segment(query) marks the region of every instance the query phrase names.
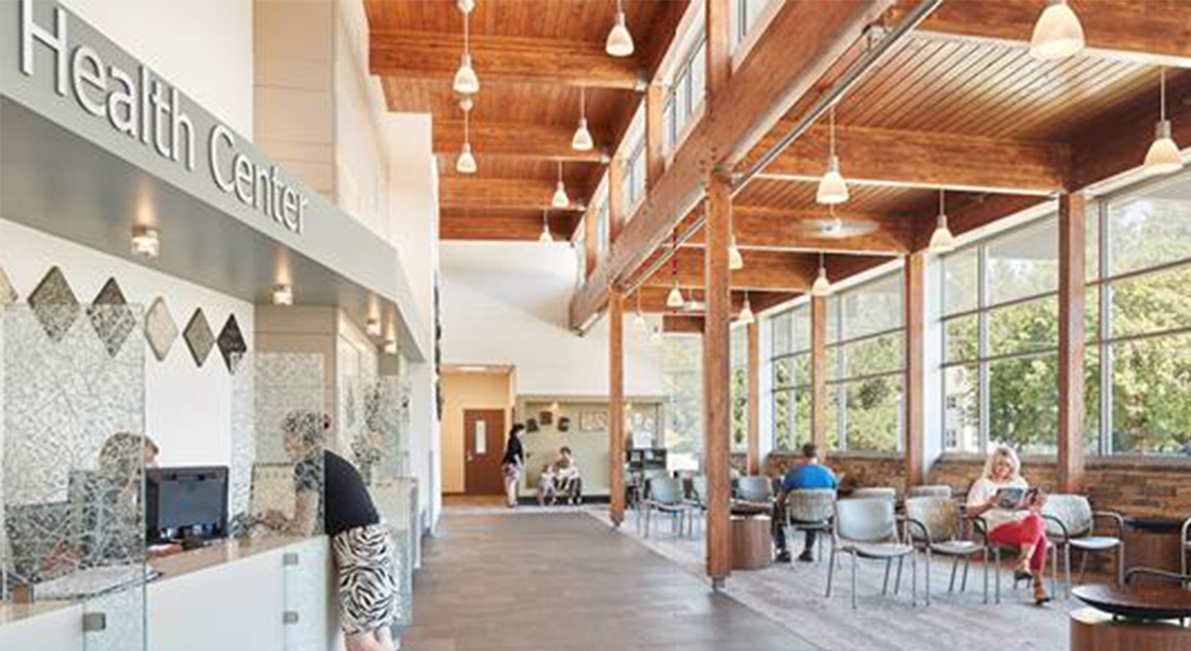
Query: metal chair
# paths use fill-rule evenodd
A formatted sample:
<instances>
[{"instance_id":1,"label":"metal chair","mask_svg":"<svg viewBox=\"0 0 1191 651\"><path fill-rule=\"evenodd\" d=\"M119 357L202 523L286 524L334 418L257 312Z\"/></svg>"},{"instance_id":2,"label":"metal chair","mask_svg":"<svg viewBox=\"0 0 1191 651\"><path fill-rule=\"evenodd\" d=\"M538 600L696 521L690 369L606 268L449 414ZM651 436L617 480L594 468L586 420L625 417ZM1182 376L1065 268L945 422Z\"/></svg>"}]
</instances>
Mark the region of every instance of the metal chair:
<instances>
[{"instance_id":1,"label":"metal chair","mask_svg":"<svg viewBox=\"0 0 1191 651\"><path fill-rule=\"evenodd\" d=\"M691 479L691 493L685 500L690 510L687 514L691 517L690 526L691 535L694 535L694 525L696 521L701 522L706 513L708 492L707 477L704 475L697 475Z\"/></svg>"},{"instance_id":2,"label":"metal chair","mask_svg":"<svg viewBox=\"0 0 1191 651\"><path fill-rule=\"evenodd\" d=\"M1189 518L1182 524L1181 535L1181 574L1187 577L1191 572L1191 518ZM1184 588L1191 588L1191 579L1184 579Z\"/></svg>"},{"instance_id":3,"label":"metal chair","mask_svg":"<svg viewBox=\"0 0 1191 651\"><path fill-rule=\"evenodd\" d=\"M837 496L835 489L795 489L786 493L786 516L787 540L791 537L790 533L794 531L814 531L820 534L827 534L831 532ZM823 535L818 535L817 539L818 551L817 559L822 556Z\"/></svg>"},{"instance_id":4,"label":"metal chair","mask_svg":"<svg viewBox=\"0 0 1191 651\"><path fill-rule=\"evenodd\" d=\"M881 499L893 502L896 500L896 489L889 487L869 487L867 488L857 488L849 496L850 499Z\"/></svg>"},{"instance_id":5,"label":"metal chair","mask_svg":"<svg viewBox=\"0 0 1191 651\"><path fill-rule=\"evenodd\" d=\"M762 504L772 502L774 498L772 481L768 477L760 476L747 476L739 479L737 486L736 497L741 501Z\"/></svg>"},{"instance_id":6,"label":"metal chair","mask_svg":"<svg viewBox=\"0 0 1191 651\"><path fill-rule=\"evenodd\" d=\"M1073 548L1082 552L1080 575L1081 584L1085 573L1087 558L1090 553L1116 552L1117 584L1123 586L1125 577L1124 564L1124 521L1121 515L1111 512L1093 510L1087 498L1081 495L1065 494L1055 494L1048 496L1042 510L1042 516L1046 522L1048 538L1063 552L1067 587L1066 594L1070 596L1072 587L1071 570L1071 552ZM1094 536L1094 524L1097 519L1111 520L1116 526L1116 536Z\"/></svg>"},{"instance_id":7,"label":"metal chair","mask_svg":"<svg viewBox=\"0 0 1191 651\"><path fill-rule=\"evenodd\" d=\"M972 555L983 552L984 576L984 604L989 602L988 559L989 547L964 538L963 520L959 505L948 497L912 497L905 501L905 512L907 528L907 538L912 544L919 545L924 549L926 561L926 604L931 604L931 565L932 553L951 556L953 561L948 591L953 593L960 559L964 559L964 569L961 584L961 592L965 592Z\"/></svg>"},{"instance_id":8,"label":"metal chair","mask_svg":"<svg viewBox=\"0 0 1191 651\"><path fill-rule=\"evenodd\" d=\"M684 534L690 509L685 499L682 480L670 477L652 479L648 485L648 497L643 501L641 510L644 516L644 537L650 537L653 512L669 514L672 520L672 527L680 537Z\"/></svg>"},{"instance_id":9,"label":"metal chair","mask_svg":"<svg viewBox=\"0 0 1191 651\"><path fill-rule=\"evenodd\" d=\"M999 543L991 538L987 520L981 515L972 520L975 531L981 537L983 546L989 550L994 556L994 561L991 565L995 573L994 594L995 603L1001 604L1001 569L1002 551L1007 548L1016 550L1015 546ZM1058 557L1057 553L1050 555L1052 572L1051 583L1052 594L1057 591ZM990 564L984 563L986 579ZM1015 576L1014 581L1014 590L1018 585L1019 581Z\"/></svg>"},{"instance_id":10,"label":"metal chair","mask_svg":"<svg viewBox=\"0 0 1191 651\"><path fill-rule=\"evenodd\" d=\"M920 485L911 487L907 490L906 499L927 497L942 498L950 500L953 498L953 488L949 485Z\"/></svg>"},{"instance_id":11,"label":"metal chair","mask_svg":"<svg viewBox=\"0 0 1191 651\"><path fill-rule=\"evenodd\" d=\"M912 605L917 606L917 564L914 546L903 542L899 534L892 501L883 499L849 499L836 502L826 597L830 598L837 553L846 553L852 557L851 581L852 585L852 607L856 609L856 566L859 558L885 561L885 576L882 594L887 594L892 561L897 559L900 573L905 557L910 556L912 576Z\"/></svg>"}]
</instances>

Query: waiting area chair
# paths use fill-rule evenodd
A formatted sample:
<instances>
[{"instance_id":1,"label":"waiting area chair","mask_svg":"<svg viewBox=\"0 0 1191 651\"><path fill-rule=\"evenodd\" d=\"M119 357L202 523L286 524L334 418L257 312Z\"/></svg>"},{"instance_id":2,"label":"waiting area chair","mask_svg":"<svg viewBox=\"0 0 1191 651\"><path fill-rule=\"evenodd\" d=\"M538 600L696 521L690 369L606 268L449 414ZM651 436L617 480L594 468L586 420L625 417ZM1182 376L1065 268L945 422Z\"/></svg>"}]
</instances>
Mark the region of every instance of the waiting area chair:
<instances>
[{"instance_id":1,"label":"waiting area chair","mask_svg":"<svg viewBox=\"0 0 1191 651\"><path fill-rule=\"evenodd\" d=\"M1042 515L1047 524L1047 536L1064 558L1066 582L1066 594L1070 596L1072 587L1071 566L1072 549L1082 551L1080 575L1081 584L1085 573L1088 554L1095 553L1116 552L1117 585L1124 585L1124 521L1122 515L1112 512L1094 511L1086 497L1072 494L1055 494L1048 496L1042 510ZM1115 527L1115 536L1094 536L1094 525L1097 520L1111 521Z\"/></svg>"},{"instance_id":2,"label":"waiting area chair","mask_svg":"<svg viewBox=\"0 0 1191 651\"><path fill-rule=\"evenodd\" d=\"M858 559L885 560L885 576L882 593L887 595L891 563L897 559L900 573L904 559L908 556L911 562L912 586L912 605L917 606L917 559L914 546L906 543L900 538L892 499L843 499L836 503L831 552L829 562L826 597L830 598L832 589L837 555L842 553L852 556L851 579L852 592L851 597L853 609L857 608L856 572Z\"/></svg>"},{"instance_id":3,"label":"waiting area chair","mask_svg":"<svg viewBox=\"0 0 1191 651\"><path fill-rule=\"evenodd\" d=\"M895 488L889 487L868 487L866 488L856 488L849 496L850 499L877 499L886 500L892 503L896 500L897 492Z\"/></svg>"},{"instance_id":4,"label":"waiting area chair","mask_svg":"<svg viewBox=\"0 0 1191 651\"><path fill-rule=\"evenodd\" d=\"M656 512L671 516L672 528L679 536L685 535L687 529L691 508L684 495L683 483L681 479L670 477L662 477L650 480L648 484L648 496L642 502L639 511L639 529L643 518L644 537L650 537L652 526L652 514Z\"/></svg>"},{"instance_id":5,"label":"waiting area chair","mask_svg":"<svg viewBox=\"0 0 1191 651\"><path fill-rule=\"evenodd\" d=\"M905 514L908 540L925 551L926 603L931 604L931 567L932 553L952 557L953 561L951 571L948 592L953 592L961 558L965 564L960 589L963 593L966 589L972 555L983 553L984 579L984 604L989 602L988 547L977 542L964 538L963 515L958 504L949 497L911 497L905 501Z\"/></svg>"},{"instance_id":6,"label":"waiting area chair","mask_svg":"<svg viewBox=\"0 0 1191 651\"><path fill-rule=\"evenodd\" d=\"M1191 575L1191 518L1188 518L1183 524L1181 530L1181 572L1184 576ZM1189 582L1185 582L1185 587L1191 587L1186 584Z\"/></svg>"},{"instance_id":7,"label":"waiting area chair","mask_svg":"<svg viewBox=\"0 0 1191 651\"><path fill-rule=\"evenodd\" d=\"M792 533L798 531L813 531L817 533L816 540L818 548L816 559L822 557L823 538L831 532L837 497L835 489L795 489L786 493L786 540L792 539Z\"/></svg>"},{"instance_id":8,"label":"waiting area chair","mask_svg":"<svg viewBox=\"0 0 1191 651\"><path fill-rule=\"evenodd\" d=\"M920 485L911 487L907 490L906 499L926 497L941 498L949 500L953 499L953 488L949 485Z\"/></svg>"},{"instance_id":9,"label":"waiting area chair","mask_svg":"<svg viewBox=\"0 0 1191 651\"><path fill-rule=\"evenodd\" d=\"M757 504L768 504L774 500L773 483L770 478L762 476L747 476L739 478L736 488L736 497L739 501Z\"/></svg>"}]
</instances>

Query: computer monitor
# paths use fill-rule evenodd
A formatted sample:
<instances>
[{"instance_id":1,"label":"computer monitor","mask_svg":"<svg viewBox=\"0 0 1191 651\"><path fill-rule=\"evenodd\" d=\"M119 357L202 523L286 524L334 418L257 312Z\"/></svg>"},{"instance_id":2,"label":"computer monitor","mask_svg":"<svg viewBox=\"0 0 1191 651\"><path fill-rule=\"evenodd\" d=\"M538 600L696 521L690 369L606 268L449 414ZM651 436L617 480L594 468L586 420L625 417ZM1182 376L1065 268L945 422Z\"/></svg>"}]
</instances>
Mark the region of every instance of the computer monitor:
<instances>
[{"instance_id":1,"label":"computer monitor","mask_svg":"<svg viewBox=\"0 0 1191 651\"><path fill-rule=\"evenodd\" d=\"M150 469L146 470L146 524L148 541L153 543L177 540L185 536L198 537L207 540L219 539L227 536L228 490L228 467L176 467L170 468Z\"/></svg>"}]
</instances>

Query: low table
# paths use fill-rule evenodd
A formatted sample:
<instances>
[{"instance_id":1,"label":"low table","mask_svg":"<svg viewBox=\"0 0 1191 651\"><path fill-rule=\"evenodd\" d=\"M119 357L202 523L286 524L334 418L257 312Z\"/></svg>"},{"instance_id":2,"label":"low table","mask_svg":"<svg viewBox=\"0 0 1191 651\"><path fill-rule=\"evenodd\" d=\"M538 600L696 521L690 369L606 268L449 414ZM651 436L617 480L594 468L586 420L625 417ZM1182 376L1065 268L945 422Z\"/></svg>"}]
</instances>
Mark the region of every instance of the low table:
<instances>
[{"instance_id":1,"label":"low table","mask_svg":"<svg viewBox=\"0 0 1191 651\"><path fill-rule=\"evenodd\" d=\"M732 566L734 570L757 570L769 567L773 561L771 518L765 515L745 516L732 515L731 520L732 550Z\"/></svg>"},{"instance_id":2,"label":"low table","mask_svg":"<svg viewBox=\"0 0 1191 651\"><path fill-rule=\"evenodd\" d=\"M1191 626L1187 623L1191 618L1191 593L1173 585L1150 585L1121 588L1105 585L1087 585L1074 588L1073 595L1091 607L1071 612L1071 651L1184 651L1191 648Z\"/></svg>"}]
</instances>

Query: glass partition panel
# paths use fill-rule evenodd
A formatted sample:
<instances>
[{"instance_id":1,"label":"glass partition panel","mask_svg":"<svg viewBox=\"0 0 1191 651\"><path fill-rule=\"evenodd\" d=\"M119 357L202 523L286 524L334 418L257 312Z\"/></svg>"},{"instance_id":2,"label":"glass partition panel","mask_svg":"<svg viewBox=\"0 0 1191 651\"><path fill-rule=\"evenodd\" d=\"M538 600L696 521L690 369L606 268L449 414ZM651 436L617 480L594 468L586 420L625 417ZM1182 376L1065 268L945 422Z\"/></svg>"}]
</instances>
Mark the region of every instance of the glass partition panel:
<instances>
[{"instance_id":1,"label":"glass partition panel","mask_svg":"<svg viewBox=\"0 0 1191 651\"><path fill-rule=\"evenodd\" d=\"M144 454L144 343L140 307L127 305L119 295L105 304L79 305L67 288L58 292L43 283L36 306L13 305L3 310L3 472L0 502L6 541L2 555L4 601L82 602L84 649L102 651L133 651L144 648L145 526L143 504Z\"/></svg>"}]
</instances>

